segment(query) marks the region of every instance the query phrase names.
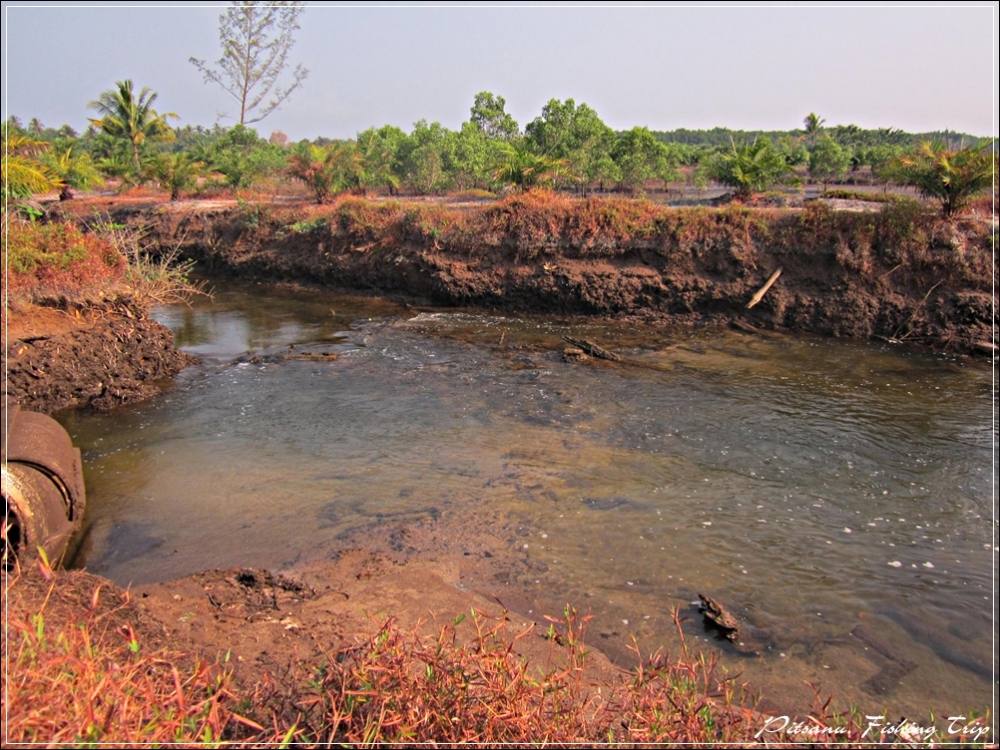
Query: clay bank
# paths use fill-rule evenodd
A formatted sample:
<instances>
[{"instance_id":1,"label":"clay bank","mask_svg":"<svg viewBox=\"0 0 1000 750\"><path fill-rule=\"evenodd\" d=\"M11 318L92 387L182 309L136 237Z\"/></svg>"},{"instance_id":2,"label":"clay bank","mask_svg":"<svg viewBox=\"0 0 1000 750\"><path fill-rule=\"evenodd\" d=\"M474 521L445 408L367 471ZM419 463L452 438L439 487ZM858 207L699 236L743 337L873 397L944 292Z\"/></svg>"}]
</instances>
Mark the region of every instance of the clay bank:
<instances>
[{"instance_id":1,"label":"clay bank","mask_svg":"<svg viewBox=\"0 0 1000 750\"><path fill-rule=\"evenodd\" d=\"M400 293L447 305L473 305L525 311L647 316L675 320L741 320L753 325L843 337L901 341L938 351L991 355L991 239L996 228L989 219L978 217L947 221L913 201L891 202L875 212L836 211L818 202L803 209L717 208L669 208L634 199L573 199L546 193L528 193L492 203L450 206L431 203L347 198L325 207L223 202L119 205L97 201L65 208L82 217L105 211L116 220L145 228L152 243L184 253L212 271L269 279L310 281L341 288ZM746 306L777 272L779 278L750 310Z\"/></svg>"}]
</instances>

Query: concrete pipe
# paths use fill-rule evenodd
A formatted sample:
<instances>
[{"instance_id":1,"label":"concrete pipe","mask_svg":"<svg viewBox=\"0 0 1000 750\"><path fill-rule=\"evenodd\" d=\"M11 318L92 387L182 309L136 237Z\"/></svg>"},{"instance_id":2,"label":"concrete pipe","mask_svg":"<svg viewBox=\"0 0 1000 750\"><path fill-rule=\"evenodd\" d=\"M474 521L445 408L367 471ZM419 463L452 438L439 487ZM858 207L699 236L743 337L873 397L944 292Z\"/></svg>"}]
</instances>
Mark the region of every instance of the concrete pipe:
<instances>
[{"instance_id":1,"label":"concrete pipe","mask_svg":"<svg viewBox=\"0 0 1000 750\"><path fill-rule=\"evenodd\" d=\"M3 440L0 456L2 460L2 493L4 504L4 561L9 565L14 557L28 558L42 548L52 565L62 561L69 549L69 543L81 524L85 506L85 493L80 453L60 424L44 414L22 411L15 403L5 398L3 413Z\"/></svg>"}]
</instances>

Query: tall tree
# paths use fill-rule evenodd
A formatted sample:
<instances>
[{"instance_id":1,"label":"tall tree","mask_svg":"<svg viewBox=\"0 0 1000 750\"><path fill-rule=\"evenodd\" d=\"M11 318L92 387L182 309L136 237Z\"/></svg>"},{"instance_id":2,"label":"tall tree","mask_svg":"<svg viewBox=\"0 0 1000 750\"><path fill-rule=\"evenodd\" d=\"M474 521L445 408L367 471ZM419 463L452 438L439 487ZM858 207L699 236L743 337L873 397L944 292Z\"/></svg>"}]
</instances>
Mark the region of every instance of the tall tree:
<instances>
[{"instance_id":1,"label":"tall tree","mask_svg":"<svg viewBox=\"0 0 1000 750\"><path fill-rule=\"evenodd\" d=\"M152 107L158 95L145 86L136 96L132 80L124 80L116 83L116 88L103 92L98 99L89 105L99 113L101 117L89 120L95 127L113 138L128 140L131 158L131 166L137 175L141 170L141 148L147 140L166 139L173 135L166 118L177 117L174 113L160 114Z\"/></svg>"},{"instance_id":2,"label":"tall tree","mask_svg":"<svg viewBox=\"0 0 1000 750\"><path fill-rule=\"evenodd\" d=\"M615 132L601 120L597 112L584 103L577 105L573 99L560 100L552 99L543 107L542 114L526 126L525 137L529 147L534 152L559 160L565 160L569 166L567 177L584 184L618 178L618 170L611 156L611 151L615 141Z\"/></svg>"},{"instance_id":3,"label":"tall tree","mask_svg":"<svg viewBox=\"0 0 1000 750\"><path fill-rule=\"evenodd\" d=\"M304 7L304 2L274 2L265 4L246 0L235 3L220 16L219 35L222 54L213 66L192 56L189 60L203 74L205 82L216 83L240 104L239 124L249 124L261 121L276 110L302 83L309 72L302 65L296 65L287 84L281 82L282 76L289 65L289 54L294 44L294 32L299 29L298 21Z\"/></svg>"},{"instance_id":4,"label":"tall tree","mask_svg":"<svg viewBox=\"0 0 1000 750\"><path fill-rule=\"evenodd\" d=\"M511 141L517 137L519 133L518 123L510 114L505 111L505 99L488 91L482 91L476 94L471 111L470 121L489 138Z\"/></svg>"},{"instance_id":5,"label":"tall tree","mask_svg":"<svg viewBox=\"0 0 1000 750\"><path fill-rule=\"evenodd\" d=\"M825 119L814 112L810 112L803 120L803 124L807 142L811 145L815 142L825 123Z\"/></svg>"}]
</instances>

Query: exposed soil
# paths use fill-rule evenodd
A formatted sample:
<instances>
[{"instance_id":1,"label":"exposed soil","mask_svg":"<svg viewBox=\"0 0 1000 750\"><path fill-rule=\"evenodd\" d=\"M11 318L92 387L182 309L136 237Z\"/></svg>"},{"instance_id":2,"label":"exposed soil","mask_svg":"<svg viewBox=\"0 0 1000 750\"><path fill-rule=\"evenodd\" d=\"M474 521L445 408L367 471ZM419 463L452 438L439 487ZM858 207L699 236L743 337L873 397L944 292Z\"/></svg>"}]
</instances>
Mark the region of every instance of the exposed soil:
<instances>
[{"instance_id":1,"label":"exposed soil","mask_svg":"<svg viewBox=\"0 0 1000 750\"><path fill-rule=\"evenodd\" d=\"M175 349L172 332L148 317L142 308L127 300L118 300L76 309L61 309L27 304L15 305L8 310L8 325L3 364L7 374L6 390L23 409L48 413L70 408L84 407L103 410L122 404L141 400L157 393L164 381L192 362L191 357Z\"/></svg>"},{"instance_id":2,"label":"exposed soil","mask_svg":"<svg viewBox=\"0 0 1000 750\"><path fill-rule=\"evenodd\" d=\"M833 336L899 341L948 352L992 354L990 221L979 216L948 222L924 208L893 205L882 211L834 210L818 203L807 209L666 208L647 202L617 199L580 199L530 194L472 207L350 198L322 208L273 204L226 205L221 203L99 205L116 220L146 226L150 240L164 248L176 248L211 271L274 280L308 281L341 288L397 293L443 305L472 305L545 312L741 320L761 328L797 330ZM745 305L777 268L784 269L779 281L751 311ZM82 202L59 208L85 217L97 207Z\"/></svg>"}]
</instances>

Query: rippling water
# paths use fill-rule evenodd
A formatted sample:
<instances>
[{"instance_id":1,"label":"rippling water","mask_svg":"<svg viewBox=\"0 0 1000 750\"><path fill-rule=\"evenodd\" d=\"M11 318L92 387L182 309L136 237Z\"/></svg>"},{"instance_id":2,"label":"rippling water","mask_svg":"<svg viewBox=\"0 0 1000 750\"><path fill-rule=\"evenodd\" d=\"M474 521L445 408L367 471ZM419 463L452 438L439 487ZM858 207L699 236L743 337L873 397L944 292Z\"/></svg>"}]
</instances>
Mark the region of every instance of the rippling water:
<instances>
[{"instance_id":1,"label":"rippling water","mask_svg":"<svg viewBox=\"0 0 1000 750\"><path fill-rule=\"evenodd\" d=\"M440 310L413 311L385 301L321 293L234 286L195 306L162 309L157 316L176 332L178 343L203 359L160 399L105 415L68 415L64 420L84 452L89 497L88 532L78 563L123 583L166 579L210 567L287 565L335 549L352 529L377 528L381 520L447 518L488 509L518 531L509 542L522 564L498 576L524 607L548 608L569 600L595 613L594 637L610 650L630 632L645 646L675 645L669 613L704 591L718 597L753 625L750 658L706 636L692 616L686 629L779 702L807 703L806 679L868 708L948 714L990 702L992 584L993 580L990 369L856 343L782 336L705 333L675 343L657 329ZM632 361L625 365L564 363L558 355L560 335L569 331L609 343ZM291 344L295 351L336 351L336 362L277 361Z\"/></svg>"}]
</instances>

